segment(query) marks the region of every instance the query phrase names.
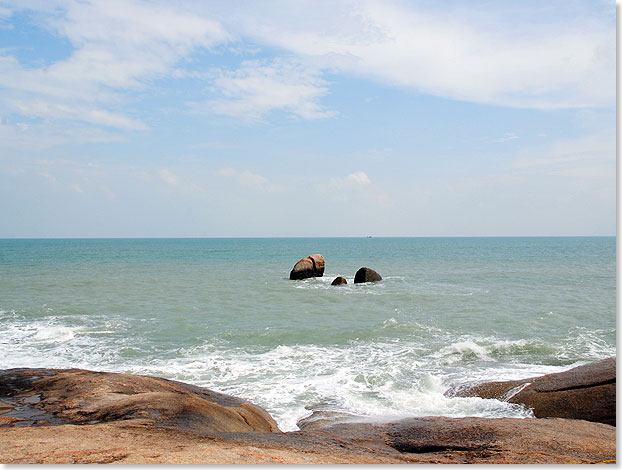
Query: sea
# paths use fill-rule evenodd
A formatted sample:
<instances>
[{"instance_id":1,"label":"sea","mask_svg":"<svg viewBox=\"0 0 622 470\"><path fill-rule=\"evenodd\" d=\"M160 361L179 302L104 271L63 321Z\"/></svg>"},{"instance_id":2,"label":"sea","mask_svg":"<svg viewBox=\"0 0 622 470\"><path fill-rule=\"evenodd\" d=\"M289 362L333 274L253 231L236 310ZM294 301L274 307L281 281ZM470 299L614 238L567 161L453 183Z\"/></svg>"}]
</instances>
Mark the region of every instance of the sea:
<instances>
[{"instance_id":1,"label":"sea","mask_svg":"<svg viewBox=\"0 0 622 470\"><path fill-rule=\"evenodd\" d=\"M313 413L381 421L423 416L533 417L529 409L500 400L455 397L456 389L486 381L520 379L560 371L616 355L616 237L362 238L0 239L0 367L74 368L151 375L187 382L246 399L268 410L283 431L298 430L297 422ZM318 252L327 260L324 277L289 281L289 272L299 259ZM375 283L353 284L355 272L362 267L374 268L384 279ZM330 286L336 276L346 277L348 285Z\"/></svg>"}]
</instances>

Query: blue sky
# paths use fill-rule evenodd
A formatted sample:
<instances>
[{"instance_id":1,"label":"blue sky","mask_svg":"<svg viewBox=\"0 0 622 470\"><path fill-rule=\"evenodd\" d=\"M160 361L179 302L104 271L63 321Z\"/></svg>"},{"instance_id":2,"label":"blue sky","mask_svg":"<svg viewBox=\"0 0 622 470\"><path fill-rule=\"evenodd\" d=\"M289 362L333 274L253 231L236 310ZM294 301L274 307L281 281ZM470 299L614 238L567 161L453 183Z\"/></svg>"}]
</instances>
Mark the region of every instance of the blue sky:
<instances>
[{"instance_id":1,"label":"blue sky","mask_svg":"<svg viewBox=\"0 0 622 470\"><path fill-rule=\"evenodd\" d=\"M155 2L102 0L0 2L0 237L439 236L614 235L616 226L615 7L614 1L380 1Z\"/></svg>"}]
</instances>

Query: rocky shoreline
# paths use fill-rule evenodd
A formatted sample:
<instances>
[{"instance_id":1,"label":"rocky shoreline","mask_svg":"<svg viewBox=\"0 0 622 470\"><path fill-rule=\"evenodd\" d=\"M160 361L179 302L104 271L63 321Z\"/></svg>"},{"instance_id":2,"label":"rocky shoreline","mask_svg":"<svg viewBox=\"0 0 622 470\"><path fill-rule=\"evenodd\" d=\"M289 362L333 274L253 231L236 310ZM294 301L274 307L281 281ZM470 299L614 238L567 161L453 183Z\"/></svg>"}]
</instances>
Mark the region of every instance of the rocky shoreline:
<instances>
[{"instance_id":1,"label":"rocky shoreline","mask_svg":"<svg viewBox=\"0 0 622 470\"><path fill-rule=\"evenodd\" d=\"M266 410L243 400L200 387L160 378L72 369L11 369L0 371L0 451L2 464L39 463L309 463L570 463L616 462L615 413L615 358L598 363L569 371L571 377L555 374L508 385L511 391L522 386L523 390L568 402L571 390L588 393L581 402L583 407L598 410L592 415L607 420L609 424L567 417L526 419L504 418L455 418L437 417L411 418L389 423L353 422L319 418L300 421L300 431L282 433ZM508 384L472 387L456 392L472 396L487 390L502 394ZM518 401L520 392L511 396ZM546 390L555 384L556 390Z\"/></svg>"},{"instance_id":2,"label":"rocky shoreline","mask_svg":"<svg viewBox=\"0 0 622 470\"><path fill-rule=\"evenodd\" d=\"M481 398L496 399L523 405L531 409L537 418L557 417L562 418L579 419L607 424L616 426L616 358L613 357L591 364L581 366L559 373L513 381L483 383L470 387L465 387L454 392L454 396L477 396Z\"/></svg>"}]
</instances>

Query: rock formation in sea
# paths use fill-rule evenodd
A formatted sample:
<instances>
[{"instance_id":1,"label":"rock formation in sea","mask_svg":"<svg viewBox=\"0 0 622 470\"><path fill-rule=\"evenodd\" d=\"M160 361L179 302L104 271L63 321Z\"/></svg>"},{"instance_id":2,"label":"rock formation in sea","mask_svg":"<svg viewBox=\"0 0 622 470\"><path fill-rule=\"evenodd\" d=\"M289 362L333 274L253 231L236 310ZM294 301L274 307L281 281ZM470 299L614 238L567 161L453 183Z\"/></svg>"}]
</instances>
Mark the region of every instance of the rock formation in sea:
<instances>
[{"instance_id":1,"label":"rock formation in sea","mask_svg":"<svg viewBox=\"0 0 622 470\"><path fill-rule=\"evenodd\" d=\"M320 254L314 254L303 258L296 263L290 273L290 279L295 280L304 279L312 277L323 277L325 266L325 258Z\"/></svg>"},{"instance_id":2,"label":"rock formation in sea","mask_svg":"<svg viewBox=\"0 0 622 470\"><path fill-rule=\"evenodd\" d=\"M615 426L616 418L616 358L612 357L598 362L577 367L563 372L513 381L483 383L456 392L455 396L477 396L483 398L492 398L523 405L532 409L535 416L539 418L552 417L578 419L609 424Z\"/></svg>"},{"instance_id":3,"label":"rock formation in sea","mask_svg":"<svg viewBox=\"0 0 622 470\"><path fill-rule=\"evenodd\" d=\"M370 268L362 267L355 273L354 283L374 282L382 280L382 277L377 272Z\"/></svg>"},{"instance_id":4,"label":"rock formation in sea","mask_svg":"<svg viewBox=\"0 0 622 470\"><path fill-rule=\"evenodd\" d=\"M347 280L344 278L340 276L339 276L333 280L331 284L331 285L335 286L336 285L342 285L347 284Z\"/></svg>"}]
</instances>

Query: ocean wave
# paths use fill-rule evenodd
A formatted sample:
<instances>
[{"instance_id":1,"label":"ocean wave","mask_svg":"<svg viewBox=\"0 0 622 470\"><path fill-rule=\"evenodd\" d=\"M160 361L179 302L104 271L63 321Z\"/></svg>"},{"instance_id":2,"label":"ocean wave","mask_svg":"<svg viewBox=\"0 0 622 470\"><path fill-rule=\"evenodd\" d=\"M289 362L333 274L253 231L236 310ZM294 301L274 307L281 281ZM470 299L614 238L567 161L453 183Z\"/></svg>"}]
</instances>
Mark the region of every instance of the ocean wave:
<instances>
[{"instance_id":1,"label":"ocean wave","mask_svg":"<svg viewBox=\"0 0 622 470\"><path fill-rule=\"evenodd\" d=\"M403 281L404 277L396 276L383 278L383 281L371 283L354 283L354 277L348 277L341 274L334 274L326 275L322 277L317 277L300 280L291 283L291 286L296 289L309 290L318 290L327 291L336 295L382 295L387 288L387 283L398 281ZM332 286L332 281L339 276L346 278L347 284L336 286Z\"/></svg>"},{"instance_id":2,"label":"ocean wave","mask_svg":"<svg viewBox=\"0 0 622 470\"><path fill-rule=\"evenodd\" d=\"M449 345L430 355L430 357L438 359L445 364L451 364L460 361L466 361L470 359L480 359L493 360L490 354L490 348L479 344L472 340L464 340Z\"/></svg>"},{"instance_id":3,"label":"ocean wave","mask_svg":"<svg viewBox=\"0 0 622 470\"><path fill-rule=\"evenodd\" d=\"M147 374L185 381L244 398L266 408L275 418L282 430L295 430L297 421L315 411L327 410L343 412L369 420L399 419L409 416L443 416L530 417L529 410L501 401L446 396L446 392L458 384L500 380L520 379L567 369L566 363L606 357L613 351L596 332L576 329L557 345L548 345L538 339L508 339L491 336L457 335L437 327L415 321L398 310L374 326L351 331L347 341L331 342L331 335L326 331L327 344L299 344L295 341L305 337L304 331L267 328L260 331L214 336L192 345L186 344L174 349L156 348L152 337L126 334L133 327L122 319L99 316L50 316L33 321L24 317L2 323L5 329L0 345L0 357L4 357L4 367L79 367L98 370ZM567 347L567 359L551 362L553 348ZM134 326L154 323L138 321Z\"/></svg>"},{"instance_id":4,"label":"ocean wave","mask_svg":"<svg viewBox=\"0 0 622 470\"><path fill-rule=\"evenodd\" d=\"M49 325L41 328L36 331L32 336L32 341L45 342L66 342L72 340L75 336L77 328L58 326L53 326Z\"/></svg>"},{"instance_id":5,"label":"ocean wave","mask_svg":"<svg viewBox=\"0 0 622 470\"><path fill-rule=\"evenodd\" d=\"M16 318L18 315L16 311L14 310L6 310L0 309L0 318L3 316L14 318Z\"/></svg>"},{"instance_id":6,"label":"ocean wave","mask_svg":"<svg viewBox=\"0 0 622 470\"><path fill-rule=\"evenodd\" d=\"M615 340L616 334L615 329L609 330L600 329L594 330L588 330L587 328L575 327L570 332L567 337L562 338L554 356L561 361L576 360L577 357L586 360L584 361L598 360L606 357L615 356L617 351L615 343L611 339Z\"/></svg>"},{"instance_id":7,"label":"ocean wave","mask_svg":"<svg viewBox=\"0 0 622 470\"><path fill-rule=\"evenodd\" d=\"M50 252L47 242L29 244L54 269L38 269L25 251L19 264L23 278L16 277L0 285L0 367L77 367L106 371L143 373L189 382L245 398L266 408L285 430L296 429L296 421L314 410L332 410L375 419L426 415L527 417L526 412L499 401L446 397L447 390L464 383L521 379L558 371L616 354L615 307L615 240L592 240L586 252L571 240L507 240L385 240L359 245L353 240L318 240L321 246L311 252L306 240L105 241L84 241L58 242L60 259ZM292 282L286 278L292 261L301 253L323 252L330 261L324 277ZM380 283L353 284L354 262L368 264L385 276ZM331 286L339 267L345 267L348 285ZM575 267L560 263L556 253L565 246Z\"/></svg>"},{"instance_id":8,"label":"ocean wave","mask_svg":"<svg viewBox=\"0 0 622 470\"><path fill-rule=\"evenodd\" d=\"M297 421L309 415L311 411L325 410L340 411L368 419L380 419L435 415L451 416L530 417L529 411L515 405L476 398L451 398L444 395L449 386L442 368L430 366L426 360L421 360L412 349L397 342L389 343L358 342L345 347L306 345L280 345L261 353L251 354L242 349L225 350L210 344L184 351L183 357L168 361L156 360L132 368L131 372L158 375L165 371L170 378L184 380L216 390L245 398L266 408L275 418L282 430L295 430ZM468 377L468 371L463 370L463 378Z\"/></svg>"},{"instance_id":9,"label":"ocean wave","mask_svg":"<svg viewBox=\"0 0 622 470\"><path fill-rule=\"evenodd\" d=\"M112 343L106 338L125 329L116 327L109 319L89 316L68 316L50 315L33 320L19 313L14 318L0 323L3 332L0 338L0 368L21 367L50 367L54 368L77 367L106 370L107 365L119 364L119 350L124 343L132 341L128 338Z\"/></svg>"},{"instance_id":10,"label":"ocean wave","mask_svg":"<svg viewBox=\"0 0 622 470\"><path fill-rule=\"evenodd\" d=\"M506 361L512 358L517 359L525 356L536 357L540 354L547 354L552 351L551 347L536 339L532 340L518 339L520 340L513 340L501 339L493 337L478 337L466 336L447 341L449 344L430 354L430 358L435 359L438 363L447 365L462 362L467 363L475 361L487 361L491 362Z\"/></svg>"}]
</instances>

